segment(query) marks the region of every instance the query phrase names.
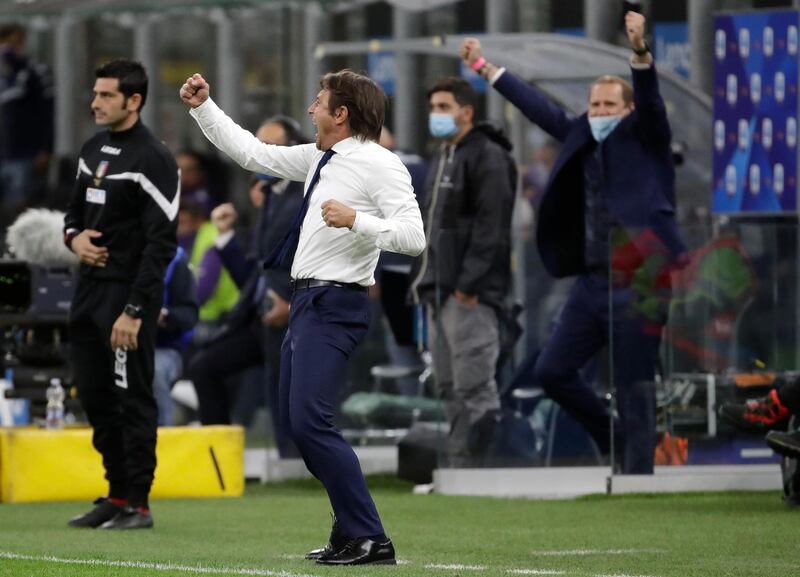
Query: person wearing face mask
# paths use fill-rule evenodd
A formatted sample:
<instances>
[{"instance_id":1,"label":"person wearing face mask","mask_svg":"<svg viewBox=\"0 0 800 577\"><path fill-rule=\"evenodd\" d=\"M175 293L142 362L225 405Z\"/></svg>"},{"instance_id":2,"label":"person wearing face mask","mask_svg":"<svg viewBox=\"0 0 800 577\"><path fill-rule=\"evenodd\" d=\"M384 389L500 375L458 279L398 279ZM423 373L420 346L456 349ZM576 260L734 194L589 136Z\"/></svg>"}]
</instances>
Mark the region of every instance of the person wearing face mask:
<instances>
[{"instance_id":1,"label":"person wearing face mask","mask_svg":"<svg viewBox=\"0 0 800 577\"><path fill-rule=\"evenodd\" d=\"M502 309L511 285L511 221L518 171L510 154L511 144L502 133L488 123L474 123L477 95L468 82L460 78L442 78L428 91L430 133L442 143L429 168L422 211L429 245L412 269L411 293L415 304L426 306L428 313L428 346L433 356L436 381L443 399L450 428L447 444L449 465L455 467L479 466L482 462L500 406L495 374L500 348L498 312Z\"/></svg>"},{"instance_id":2,"label":"person wearing face mask","mask_svg":"<svg viewBox=\"0 0 800 577\"><path fill-rule=\"evenodd\" d=\"M498 68L484 60L478 39L466 38L460 49L460 57L533 122L564 144L538 206L537 244L545 267L555 277L578 277L536 364L535 379L550 396L582 423L605 454L611 449L611 424L606 403L580 378L579 370L611 340L613 347L613 376L620 422L614 423L615 453L621 457L621 473L652 473L655 443L655 404L653 387L661 330L666 319L666 306L656 319L644 319L634 310L637 296L630 279L642 277L641 270L625 270L659 258L668 263L677 263L686 250L675 221L674 174L670 144L671 132L652 57L644 38L645 19L641 14L627 12L624 25L633 51L631 62L633 87L619 77L602 76L590 86L588 112L574 119L549 101L544 95L503 68ZM609 308L609 291L613 296L613 307Z\"/></svg>"}]
</instances>

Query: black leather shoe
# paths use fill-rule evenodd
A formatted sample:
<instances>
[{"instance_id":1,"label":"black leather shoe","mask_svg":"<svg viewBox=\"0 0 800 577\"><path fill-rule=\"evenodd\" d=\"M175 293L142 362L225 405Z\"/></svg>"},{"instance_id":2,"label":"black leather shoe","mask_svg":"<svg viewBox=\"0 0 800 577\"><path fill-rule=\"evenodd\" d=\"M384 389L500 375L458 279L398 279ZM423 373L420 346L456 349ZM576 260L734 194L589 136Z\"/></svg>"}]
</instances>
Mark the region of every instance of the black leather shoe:
<instances>
[{"instance_id":1,"label":"black leather shoe","mask_svg":"<svg viewBox=\"0 0 800 577\"><path fill-rule=\"evenodd\" d=\"M93 502L95 507L88 512L72 519L68 523L69 526L81 528L95 528L112 519L123 510L123 507L112 503L107 497L102 497Z\"/></svg>"},{"instance_id":2,"label":"black leather shoe","mask_svg":"<svg viewBox=\"0 0 800 577\"><path fill-rule=\"evenodd\" d=\"M344 535L340 531L337 520L333 516L331 532L328 543L322 548L312 550L305 555L305 559L310 560L315 560L332 555L337 551L341 549L348 543L349 539Z\"/></svg>"},{"instance_id":3,"label":"black leather shoe","mask_svg":"<svg viewBox=\"0 0 800 577\"><path fill-rule=\"evenodd\" d=\"M786 457L797 459L800 458L800 430L791 432L771 431L767 434L766 439L767 445L777 453Z\"/></svg>"},{"instance_id":4,"label":"black leather shoe","mask_svg":"<svg viewBox=\"0 0 800 577\"><path fill-rule=\"evenodd\" d=\"M383 543L379 543L368 538L358 538L351 540L341 549L330 555L318 558L316 563L323 565L358 565L371 564L392 565L396 565L395 551L390 539Z\"/></svg>"},{"instance_id":5,"label":"black leather shoe","mask_svg":"<svg viewBox=\"0 0 800 577\"><path fill-rule=\"evenodd\" d=\"M143 513L136 509L129 506L125 506L122 511L117 514L114 518L100 525L100 529L148 529L154 526L152 515L149 513Z\"/></svg>"}]
</instances>

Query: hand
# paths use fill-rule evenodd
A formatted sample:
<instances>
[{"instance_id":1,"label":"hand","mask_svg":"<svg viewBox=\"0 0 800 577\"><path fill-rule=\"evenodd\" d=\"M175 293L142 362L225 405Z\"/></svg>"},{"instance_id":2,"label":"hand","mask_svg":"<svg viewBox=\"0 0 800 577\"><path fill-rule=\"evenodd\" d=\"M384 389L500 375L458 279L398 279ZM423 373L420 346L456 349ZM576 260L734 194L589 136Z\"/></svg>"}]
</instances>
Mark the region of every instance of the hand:
<instances>
[{"instance_id":1,"label":"hand","mask_svg":"<svg viewBox=\"0 0 800 577\"><path fill-rule=\"evenodd\" d=\"M196 73L188 78L186 82L181 88L179 92L180 97L183 102L192 108L196 108L205 102L210 97L210 87L202 75Z\"/></svg>"},{"instance_id":2,"label":"hand","mask_svg":"<svg viewBox=\"0 0 800 577\"><path fill-rule=\"evenodd\" d=\"M211 220L217 230L221 234L230 231L233 227L237 218L237 213L232 203L224 203L214 208L211 213Z\"/></svg>"},{"instance_id":3,"label":"hand","mask_svg":"<svg viewBox=\"0 0 800 577\"><path fill-rule=\"evenodd\" d=\"M343 227L352 228L356 217L356 211L336 200L330 199L323 202L321 206L322 210L322 217L325 223L328 227L343 228Z\"/></svg>"},{"instance_id":4,"label":"hand","mask_svg":"<svg viewBox=\"0 0 800 577\"><path fill-rule=\"evenodd\" d=\"M471 295L462 292L456 288L454 295L457 302L463 305L473 309L477 306L478 302L478 295Z\"/></svg>"},{"instance_id":5,"label":"hand","mask_svg":"<svg viewBox=\"0 0 800 577\"><path fill-rule=\"evenodd\" d=\"M283 328L288 326L289 318L289 303L278 295L271 289L266 292L272 302L272 308L263 316L262 321L265 325L275 328Z\"/></svg>"},{"instance_id":6,"label":"hand","mask_svg":"<svg viewBox=\"0 0 800 577\"><path fill-rule=\"evenodd\" d=\"M167 308L163 307L160 310L158 319L157 323L159 327L165 328L166 326L166 321L169 314L169 310Z\"/></svg>"},{"instance_id":7,"label":"hand","mask_svg":"<svg viewBox=\"0 0 800 577\"><path fill-rule=\"evenodd\" d=\"M81 262L90 266L101 268L106 266L108 259L108 249L105 247L100 247L96 246L92 243L92 239L101 237L102 233L98 231L90 229L85 229L73 238L71 242L71 248L78 256Z\"/></svg>"},{"instance_id":8,"label":"hand","mask_svg":"<svg viewBox=\"0 0 800 577\"><path fill-rule=\"evenodd\" d=\"M112 327L111 340L111 346L113 350L120 349L126 351L130 350L132 351L138 349L138 333L142 323L142 319L134 319L123 312L117 319Z\"/></svg>"},{"instance_id":9,"label":"hand","mask_svg":"<svg viewBox=\"0 0 800 577\"><path fill-rule=\"evenodd\" d=\"M480 42L477 38L469 37L464 39L463 43L459 50L459 55L466 65L470 66L470 67L482 57L482 50Z\"/></svg>"},{"instance_id":10,"label":"hand","mask_svg":"<svg viewBox=\"0 0 800 577\"><path fill-rule=\"evenodd\" d=\"M645 17L641 14L635 12L629 11L625 14L625 27L629 41L633 49L640 51L644 49L646 45L644 38Z\"/></svg>"}]
</instances>

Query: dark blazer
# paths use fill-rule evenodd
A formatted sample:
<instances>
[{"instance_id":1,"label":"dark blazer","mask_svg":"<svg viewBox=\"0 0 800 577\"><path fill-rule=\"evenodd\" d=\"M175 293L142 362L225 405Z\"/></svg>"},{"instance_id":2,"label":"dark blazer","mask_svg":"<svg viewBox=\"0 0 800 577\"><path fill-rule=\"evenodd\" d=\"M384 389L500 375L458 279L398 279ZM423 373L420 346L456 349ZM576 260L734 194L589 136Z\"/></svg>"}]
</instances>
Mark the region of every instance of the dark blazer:
<instances>
[{"instance_id":1,"label":"dark blazer","mask_svg":"<svg viewBox=\"0 0 800 577\"><path fill-rule=\"evenodd\" d=\"M289 284L289 271L279 269L263 271L260 263L284 237L302 203L304 182L290 182L284 191L280 194L268 192L258 218L257 227L256 250L247 255L235 237L221 249L217 249L223 264L240 290L239 300L226 321L226 330L234 330L250 323L256 311L254 300L258 284L259 275L266 274L267 286L288 302L292 296Z\"/></svg>"},{"instance_id":2,"label":"dark blazer","mask_svg":"<svg viewBox=\"0 0 800 577\"><path fill-rule=\"evenodd\" d=\"M664 103L660 95L655 66L644 69L632 69L635 108L601 144L604 175L602 192L612 218L634 236L647 229L653 231L675 258L686 250L678 230L675 218L674 171L670 146L671 132ZM537 243L544 265L553 276L560 278L585 272L584 174L583 163L584 152L594 144L586 113L573 119L533 87L506 70L493 86L528 118L563 144L563 148L553 167L546 190L540 199L537 221Z\"/></svg>"}]
</instances>

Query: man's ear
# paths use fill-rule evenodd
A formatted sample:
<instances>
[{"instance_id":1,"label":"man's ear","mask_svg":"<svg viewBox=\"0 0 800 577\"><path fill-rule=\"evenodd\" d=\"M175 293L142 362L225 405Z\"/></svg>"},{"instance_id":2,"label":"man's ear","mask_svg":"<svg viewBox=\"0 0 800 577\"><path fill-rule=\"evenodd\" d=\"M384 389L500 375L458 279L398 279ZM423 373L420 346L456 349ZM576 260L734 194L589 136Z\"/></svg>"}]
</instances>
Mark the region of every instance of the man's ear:
<instances>
[{"instance_id":1,"label":"man's ear","mask_svg":"<svg viewBox=\"0 0 800 577\"><path fill-rule=\"evenodd\" d=\"M467 105L461 108L464 112L464 118L466 122L470 124L474 122L475 110L472 105Z\"/></svg>"},{"instance_id":2,"label":"man's ear","mask_svg":"<svg viewBox=\"0 0 800 577\"><path fill-rule=\"evenodd\" d=\"M343 124L347 122L349 118L349 109L345 106L339 106L334 113L334 120L336 124Z\"/></svg>"},{"instance_id":3,"label":"man's ear","mask_svg":"<svg viewBox=\"0 0 800 577\"><path fill-rule=\"evenodd\" d=\"M129 97L128 96L126 107L127 110L133 112L138 112L141 107L142 97L140 93L135 93Z\"/></svg>"}]
</instances>

